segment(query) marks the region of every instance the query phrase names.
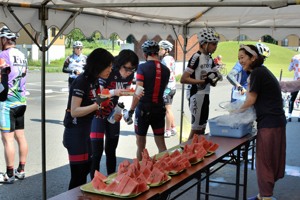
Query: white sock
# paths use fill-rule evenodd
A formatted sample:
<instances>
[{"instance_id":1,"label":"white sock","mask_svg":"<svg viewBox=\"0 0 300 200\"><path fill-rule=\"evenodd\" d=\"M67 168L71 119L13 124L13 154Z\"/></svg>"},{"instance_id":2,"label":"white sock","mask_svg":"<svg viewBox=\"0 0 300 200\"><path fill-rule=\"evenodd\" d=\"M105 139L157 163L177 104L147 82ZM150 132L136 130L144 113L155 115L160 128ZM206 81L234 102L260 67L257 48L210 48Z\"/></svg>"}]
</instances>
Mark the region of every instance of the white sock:
<instances>
[{"instance_id":1,"label":"white sock","mask_svg":"<svg viewBox=\"0 0 300 200\"><path fill-rule=\"evenodd\" d=\"M288 118L291 118L291 113L288 113Z\"/></svg>"}]
</instances>

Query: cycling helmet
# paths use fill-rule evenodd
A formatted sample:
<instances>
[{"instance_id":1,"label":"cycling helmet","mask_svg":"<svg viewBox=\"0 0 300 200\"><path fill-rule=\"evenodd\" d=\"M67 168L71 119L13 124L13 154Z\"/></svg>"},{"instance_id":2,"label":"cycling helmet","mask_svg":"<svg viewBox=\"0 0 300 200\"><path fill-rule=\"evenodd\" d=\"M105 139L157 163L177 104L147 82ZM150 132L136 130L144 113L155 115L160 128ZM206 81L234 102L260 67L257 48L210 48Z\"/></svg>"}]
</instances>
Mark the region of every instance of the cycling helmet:
<instances>
[{"instance_id":1,"label":"cycling helmet","mask_svg":"<svg viewBox=\"0 0 300 200\"><path fill-rule=\"evenodd\" d=\"M270 55L270 51L269 47L262 43L257 43L256 46L258 50L259 54L265 57L269 57Z\"/></svg>"},{"instance_id":2,"label":"cycling helmet","mask_svg":"<svg viewBox=\"0 0 300 200\"><path fill-rule=\"evenodd\" d=\"M73 44L73 48L79 47L83 47L83 45L81 41L75 41Z\"/></svg>"},{"instance_id":3,"label":"cycling helmet","mask_svg":"<svg viewBox=\"0 0 300 200\"><path fill-rule=\"evenodd\" d=\"M143 52L146 54L151 54L155 53L154 54L159 52L159 47L158 43L152 40L148 40L144 42L141 47L142 47Z\"/></svg>"},{"instance_id":4,"label":"cycling helmet","mask_svg":"<svg viewBox=\"0 0 300 200\"><path fill-rule=\"evenodd\" d=\"M158 44L160 48L167 49L170 51L172 51L173 47L173 44L166 40L161 40Z\"/></svg>"},{"instance_id":5,"label":"cycling helmet","mask_svg":"<svg viewBox=\"0 0 300 200\"><path fill-rule=\"evenodd\" d=\"M214 30L211 28L203 28L203 30L202 28L198 34L197 33L199 43L201 44L208 43L215 43L219 42L220 38L219 34Z\"/></svg>"},{"instance_id":6,"label":"cycling helmet","mask_svg":"<svg viewBox=\"0 0 300 200\"><path fill-rule=\"evenodd\" d=\"M19 35L20 34L16 33L11 32L11 30L7 28L9 27L4 26L0 29L0 37L4 37L8 39L14 39L19 37Z\"/></svg>"}]
</instances>

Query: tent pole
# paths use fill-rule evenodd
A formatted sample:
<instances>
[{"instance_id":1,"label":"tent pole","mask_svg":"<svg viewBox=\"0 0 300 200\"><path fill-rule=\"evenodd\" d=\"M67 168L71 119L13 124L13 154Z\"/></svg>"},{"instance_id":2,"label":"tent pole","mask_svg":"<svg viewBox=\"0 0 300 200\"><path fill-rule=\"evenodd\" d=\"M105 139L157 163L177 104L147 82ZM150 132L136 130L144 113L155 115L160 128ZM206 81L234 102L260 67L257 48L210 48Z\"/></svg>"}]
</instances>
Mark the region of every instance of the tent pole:
<instances>
[{"instance_id":1,"label":"tent pole","mask_svg":"<svg viewBox=\"0 0 300 200\"><path fill-rule=\"evenodd\" d=\"M182 88L181 103L181 109L180 126L180 134L179 143L182 143L182 135L183 125L184 109L184 96L185 84L182 84ZM183 69L182 73L183 75L185 68L186 56L187 50L186 52L187 47L187 43L188 37L187 39L187 34L188 28L187 30L187 25L184 25L183 28L183 37L184 41L183 46Z\"/></svg>"},{"instance_id":2,"label":"tent pole","mask_svg":"<svg viewBox=\"0 0 300 200\"><path fill-rule=\"evenodd\" d=\"M42 6L39 10L39 18L41 21L41 25L42 29L41 33L42 35L41 39L42 47L41 45L40 50L42 53L42 58L41 79L41 129L42 157L42 199L45 200L47 199L46 170L46 139L45 118L45 70L46 64L45 66L46 60L46 56L45 54L48 49L48 47L46 47L46 42L48 38L48 34L47 29L46 20L48 20L48 9L46 8L46 4L50 1L48 0L47 0L43 2Z\"/></svg>"}]
</instances>

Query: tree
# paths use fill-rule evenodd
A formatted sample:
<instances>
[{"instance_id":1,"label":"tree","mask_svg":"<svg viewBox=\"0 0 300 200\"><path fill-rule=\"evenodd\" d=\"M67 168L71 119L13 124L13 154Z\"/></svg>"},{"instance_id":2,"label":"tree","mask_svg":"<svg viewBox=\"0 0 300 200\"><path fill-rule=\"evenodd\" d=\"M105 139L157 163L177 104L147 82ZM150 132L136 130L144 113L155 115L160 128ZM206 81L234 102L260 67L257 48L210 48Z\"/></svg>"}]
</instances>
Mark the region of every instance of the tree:
<instances>
[{"instance_id":1,"label":"tree","mask_svg":"<svg viewBox=\"0 0 300 200\"><path fill-rule=\"evenodd\" d=\"M76 41L80 41L85 40L85 36L84 35L81 31L80 29L73 29L66 37L66 45L69 49L71 46L72 42Z\"/></svg>"},{"instance_id":2,"label":"tree","mask_svg":"<svg viewBox=\"0 0 300 200\"><path fill-rule=\"evenodd\" d=\"M114 34L111 34L110 39L112 42L112 51L114 51L114 46L115 42L118 38L118 35L116 33L112 33Z\"/></svg>"}]
</instances>

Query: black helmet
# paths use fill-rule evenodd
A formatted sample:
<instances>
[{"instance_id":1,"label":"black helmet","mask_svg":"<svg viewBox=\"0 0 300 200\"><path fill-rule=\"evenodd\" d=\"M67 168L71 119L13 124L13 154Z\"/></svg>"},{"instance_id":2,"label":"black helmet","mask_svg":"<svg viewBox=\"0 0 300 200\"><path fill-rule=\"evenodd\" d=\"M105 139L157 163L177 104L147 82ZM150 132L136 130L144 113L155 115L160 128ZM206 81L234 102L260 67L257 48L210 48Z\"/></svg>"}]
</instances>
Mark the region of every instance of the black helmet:
<instances>
[{"instance_id":1,"label":"black helmet","mask_svg":"<svg viewBox=\"0 0 300 200\"><path fill-rule=\"evenodd\" d=\"M157 54L159 51L159 47L158 43L152 40L148 40L144 42L141 47L142 47L143 52L146 54Z\"/></svg>"}]
</instances>

